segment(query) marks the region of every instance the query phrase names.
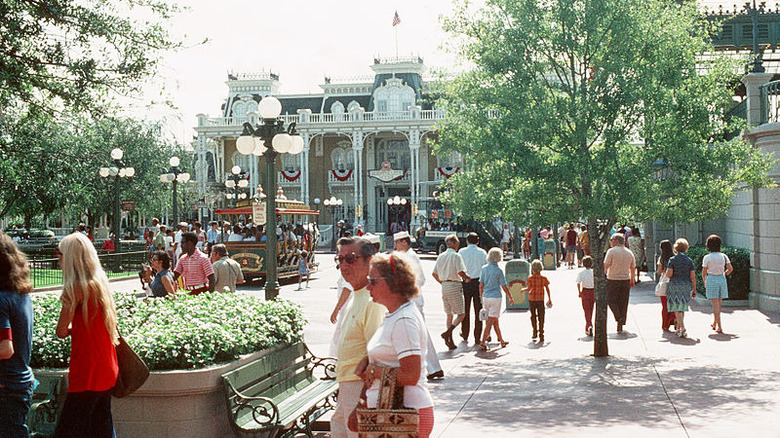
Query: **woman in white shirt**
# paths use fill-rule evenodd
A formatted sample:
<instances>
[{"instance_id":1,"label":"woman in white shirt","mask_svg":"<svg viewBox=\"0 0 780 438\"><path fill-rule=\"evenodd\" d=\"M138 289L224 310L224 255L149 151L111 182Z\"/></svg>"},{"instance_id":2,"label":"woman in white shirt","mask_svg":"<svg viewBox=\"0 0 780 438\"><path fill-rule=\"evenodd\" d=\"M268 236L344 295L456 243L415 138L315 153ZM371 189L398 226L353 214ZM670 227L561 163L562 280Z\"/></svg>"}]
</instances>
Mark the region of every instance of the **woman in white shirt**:
<instances>
[{"instance_id":1,"label":"woman in white shirt","mask_svg":"<svg viewBox=\"0 0 780 438\"><path fill-rule=\"evenodd\" d=\"M721 321L721 306L723 298L728 298L728 290L726 278L733 270L733 268L728 257L720 251L721 249L722 241L720 237L714 234L707 237L706 246L709 252L702 260L702 278L706 293L707 298L711 300L713 311L714 321L710 327L718 333L723 333Z\"/></svg>"},{"instance_id":2,"label":"woman in white shirt","mask_svg":"<svg viewBox=\"0 0 780 438\"><path fill-rule=\"evenodd\" d=\"M356 372L365 382L367 407L372 408L377 406L378 389L383 368L397 368L397 384L404 387L404 407L417 409L419 414L418 432L420 438L427 438L432 431L434 420L433 401L428 389L425 376L422 372L426 367L425 358L427 350L427 331L422 315L412 300L419 292L413 267L402 257L395 253L389 255L383 254L374 256L371 261L368 288L374 301L385 306L389 312L384 321L367 345L368 357L358 365Z\"/></svg>"}]
</instances>

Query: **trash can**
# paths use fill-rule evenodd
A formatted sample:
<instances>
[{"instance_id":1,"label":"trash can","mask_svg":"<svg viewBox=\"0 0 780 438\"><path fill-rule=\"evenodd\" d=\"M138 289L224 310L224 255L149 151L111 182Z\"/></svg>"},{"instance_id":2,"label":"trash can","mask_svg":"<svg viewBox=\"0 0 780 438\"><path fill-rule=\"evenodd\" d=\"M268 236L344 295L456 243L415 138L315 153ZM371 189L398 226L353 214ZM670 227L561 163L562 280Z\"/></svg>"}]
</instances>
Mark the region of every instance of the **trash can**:
<instances>
[{"instance_id":1,"label":"trash can","mask_svg":"<svg viewBox=\"0 0 780 438\"><path fill-rule=\"evenodd\" d=\"M506 309L528 309L528 293L520 291L526 287L526 281L530 274L530 265L528 261L520 259L508 261L505 268L505 276L510 294L514 301L514 305L510 304L508 296L506 299Z\"/></svg>"},{"instance_id":2,"label":"trash can","mask_svg":"<svg viewBox=\"0 0 780 438\"><path fill-rule=\"evenodd\" d=\"M558 253L557 253L559 245L558 241L554 239L548 239L544 241L544 250L542 254L542 262L545 270L553 270L557 269L557 259Z\"/></svg>"}]
</instances>

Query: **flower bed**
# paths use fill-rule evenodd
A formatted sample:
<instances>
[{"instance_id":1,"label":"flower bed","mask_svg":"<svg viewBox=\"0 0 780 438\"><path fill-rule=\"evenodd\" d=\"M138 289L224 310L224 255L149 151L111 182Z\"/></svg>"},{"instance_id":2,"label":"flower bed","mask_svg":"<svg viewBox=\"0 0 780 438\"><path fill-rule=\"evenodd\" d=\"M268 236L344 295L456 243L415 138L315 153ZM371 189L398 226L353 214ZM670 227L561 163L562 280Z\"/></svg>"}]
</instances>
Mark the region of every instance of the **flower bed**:
<instances>
[{"instance_id":1,"label":"flower bed","mask_svg":"<svg viewBox=\"0 0 780 438\"><path fill-rule=\"evenodd\" d=\"M237 360L242 355L301 340L305 322L299 305L286 301L268 301L242 294L207 293L196 296L180 296L175 299L137 299L133 295L117 293L115 297L120 330L127 341L152 370L192 369ZM34 294L35 323L31 364L33 368L67 368L70 347L70 339L58 339L55 332L60 306L57 294Z\"/></svg>"}]
</instances>

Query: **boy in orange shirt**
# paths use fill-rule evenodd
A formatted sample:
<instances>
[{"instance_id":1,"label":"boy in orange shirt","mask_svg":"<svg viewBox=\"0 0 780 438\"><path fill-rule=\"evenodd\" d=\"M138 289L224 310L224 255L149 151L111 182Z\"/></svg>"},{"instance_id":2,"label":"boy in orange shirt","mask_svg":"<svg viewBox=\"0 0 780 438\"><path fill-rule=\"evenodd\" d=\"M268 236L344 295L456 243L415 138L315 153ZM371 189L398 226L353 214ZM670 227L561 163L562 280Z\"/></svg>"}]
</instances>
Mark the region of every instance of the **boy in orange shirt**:
<instances>
[{"instance_id":1,"label":"boy in orange shirt","mask_svg":"<svg viewBox=\"0 0 780 438\"><path fill-rule=\"evenodd\" d=\"M533 329L533 334L532 339L535 340L538 338L540 343L544 343L544 324L545 314L544 291L546 290L548 298L546 306L549 308L552 307L549 284L549 280L541 274L543 267L542 261L534 260L531 264L532 275L526 280L527 287L523 289L523 292L529 292L528 301L531 314L531 322Z\"/></svg>"}]
</instances>

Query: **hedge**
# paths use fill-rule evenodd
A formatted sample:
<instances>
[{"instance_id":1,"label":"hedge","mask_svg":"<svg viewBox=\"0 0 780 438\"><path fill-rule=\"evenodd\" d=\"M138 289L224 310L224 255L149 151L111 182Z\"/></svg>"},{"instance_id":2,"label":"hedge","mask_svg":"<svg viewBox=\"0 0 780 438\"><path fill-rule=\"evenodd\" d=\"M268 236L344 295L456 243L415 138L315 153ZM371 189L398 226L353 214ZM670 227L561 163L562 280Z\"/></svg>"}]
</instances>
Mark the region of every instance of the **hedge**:
<instances>
[{"instance_id":1,"label":"hedge","mask_svg":"<svg viewBox=\"0 0 780 438\"><path fill-rule=\"evenodd\" d=\"M731 262L734 271L727 277L727 281L730 300L747 300L750 292L750 254L749 250L742 248L727 246L723 246L720 251L727 255ZM697 291L700 291L699 296L706 297L705 291L701 274L702 272L702 259L708 252L705 246L691 246L686 254L693 260L696 267L697 285Z\"/></svg>"},{"instance_id":2,"label":"hedge","mask_svg":"<svg viewBox=\"0 0 780 438\"><path fill-rule=\"evenodd\" d=\"M139 299L130 294L114 293L120 330L127 341L152 370L193 369L238 359L239 355L255 352L281 344L296 342L302 339L305 320L299 305L286 301L267 301L245 294L206 293L195 296L180 295L175 299ZM58 339L55 332L60 306L57 294L34 294L33 301L35 323L31 362L32 368L67 368L70 349L70 338Z\"/></svg>"}]
</instances>

